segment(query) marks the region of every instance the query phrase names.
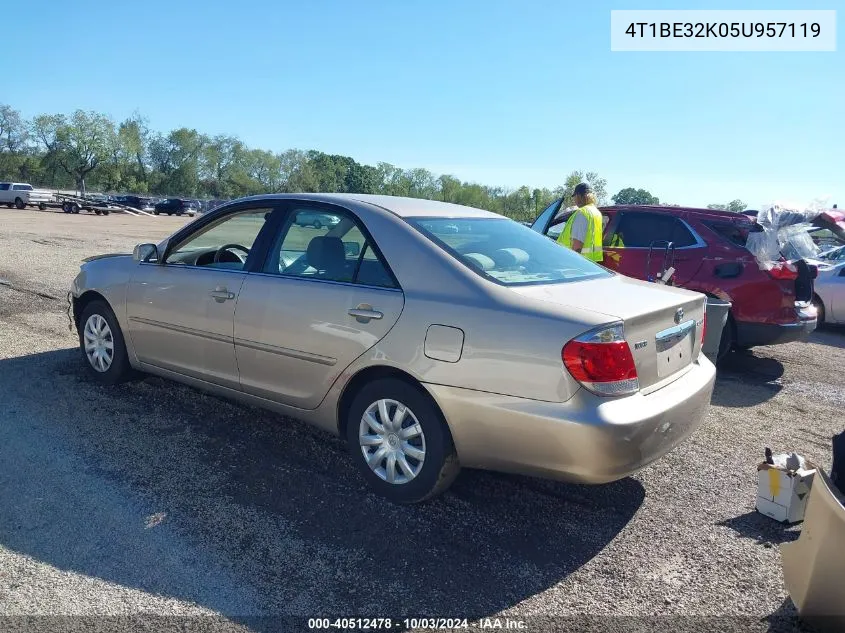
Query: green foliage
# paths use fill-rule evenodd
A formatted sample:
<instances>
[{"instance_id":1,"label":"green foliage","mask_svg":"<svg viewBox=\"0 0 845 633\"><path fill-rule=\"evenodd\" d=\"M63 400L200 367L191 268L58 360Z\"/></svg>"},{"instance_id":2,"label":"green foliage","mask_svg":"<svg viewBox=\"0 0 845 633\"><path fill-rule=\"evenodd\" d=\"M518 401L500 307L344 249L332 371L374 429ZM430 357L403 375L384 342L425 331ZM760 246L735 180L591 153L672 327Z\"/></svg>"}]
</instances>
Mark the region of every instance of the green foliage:
<instances>
[{"instance_id":1,"label":"green foliage","mask_svg":"<svg viewBox=\"0 0 845 633\"><path fill-rule=\"evenodd\" d=\"M642 189L635 189L630 187L620 190L612 199L615 205L659 205L659 199L646 190Z\"/></svg>"},{"instance_id":2,"label":"green foliage","mask_svg":"<svg viewBox=\"0 0 845 633\"><path fill-rule=\"evenodd\" d=\"M708 209L719 210L725 210L730 211L735 213L739 213L743 212L746 208L746 203L738 199L736 199L726 204L708 204L707 207Z\"/></svg>"},{"instance_id":3,"label":"green foliage","mask_svg":"<svg viewBox=\"0 0 845 633\"><path fill-rule=\"evenodd\" d=\"M238 139L224 134L212 137L184 127L165 133L151 132L145 119L137 114L118 124L102 114L79 111L70 116L44 114L26 122L12 107L0 104L0 178L26 181L41 186L82 189L86 185L105 192L150 194L224 199L269 192L342 192L380 194L426 198L487 209L522 221L533 219L554 200L565 196L568 202L578 182L590 182L600 203L607 203L606 181L593 172L573 171L564 179L564 184L553 189L520 187L514 190L462 181L451 174L436 175L425 169L405 169L383 162L373 165L360 164L351 157L294 149L278 152L249 148Z\"/></svg>"},{"instance_id":4,"label":"green foliage","mask_svg":"<svg viewBox=\"0 0 845 633\"><path fill-rule=\"evenodd\" d=\"M46 152L45 159L51 166L60 168L74 180L76 187L84 192L86 176L108 160L114 154L118 136L113 122L106 115L78 110L69 119L62 115L43 115L36 117L33 123L33 131L36 138Z\"/></svg>"}]
</instances>

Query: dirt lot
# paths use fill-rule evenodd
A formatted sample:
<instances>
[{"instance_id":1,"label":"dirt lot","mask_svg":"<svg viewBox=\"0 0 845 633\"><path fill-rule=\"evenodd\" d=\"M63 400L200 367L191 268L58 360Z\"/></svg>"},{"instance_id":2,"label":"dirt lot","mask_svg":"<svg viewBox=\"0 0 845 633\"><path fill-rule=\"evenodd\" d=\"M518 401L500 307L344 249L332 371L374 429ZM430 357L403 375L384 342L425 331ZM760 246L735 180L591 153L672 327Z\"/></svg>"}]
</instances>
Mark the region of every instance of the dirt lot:
<instances>
[{"instance_id":1,"label":"dirt lot","mask_svg":"<svg viewBox=\"0 0 845 633\"><path fill-rule=\"evenodd\" d=\"M745 630L791 630L793 609L784 588L778 546L799 534L754 513L755 467L765 448L799 451L829 469L831 435L843 430L845 330L823 330L806 343L754 350L753 354L736 355L721 372L708 419L692 440L636 476L602 487L586 487L466 470L446 496L422 507L395 507L372 495L347 458L345 444L295 421L230 403L155 377L112 389L88 381L65 316L65 294L83 256L106 252L129 252L136 242L157 241L187 221L179 218L77 215L0 208L0 615L72 614L93 615L161 615L220 614L256 631L272 628L244 618L262 615L522 617L532 631L551 626L539 616L610 616L676 615L672 627L707 628L700 616L724 616ZM618 620L627 627L646 620Z\"/></svg>"}]
</instances>

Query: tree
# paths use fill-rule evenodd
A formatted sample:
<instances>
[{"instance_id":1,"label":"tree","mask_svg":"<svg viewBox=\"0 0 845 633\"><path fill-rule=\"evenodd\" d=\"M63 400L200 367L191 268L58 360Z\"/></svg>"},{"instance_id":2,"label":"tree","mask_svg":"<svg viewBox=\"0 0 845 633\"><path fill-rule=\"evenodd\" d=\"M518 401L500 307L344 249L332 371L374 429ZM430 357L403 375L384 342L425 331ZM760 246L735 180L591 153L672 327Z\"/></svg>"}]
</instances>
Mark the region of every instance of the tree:
<instances>
[{"instance_id":1,"label":"tree","mask_svg":"<svg viewBox=\"0 0 845 633\"><path fill-rule=\"evenodd\" d=\"M727 204L727 210L737 213L743 212L746 208L746 204L742 200L736 199Z\"/></svg>"},{"instance_id":2,"label":"tree","mask_svg":"<svg viewBox=\"0 0 845 633\"><path fill-rule=\"evenodd\" d=\"M37 167L38 161L32 155L28 125L21 117L19 112L6 105L0 104L0 177L14 179L20 178L29 180L32 173Z\"/></svg>"},{"instance_id":3,"label":"tree","mask_svg":"<svg viewBox=\"0 0 845 633\"><path fill-rule=\"evenodd\" d=\"M746 204L742 200L736 199L726 204L722 204L718 203L714 204L708 204L707 207L708 209L719 210L725 210L730 211L735 213L739 213L743 212L746 208Z\"/></svg>"},{"instance_id":4,"label":"tree","mask_svg":"<svg viewBox=\"0 0 845 633\"><path fill-rule=\"evenodd\" d=\"M76 187L85 194L85 178L111 157L117 138L114 123L106 115L78 110L68 119L63 115L42 115L35 118L33 125L33 132L46 149L49 161L53 161L74 179Z\"/></svg>"},{"instance_id":5,"label":"tree","mask_svg":"<svg viewBox=\"0 0 845 633\"><path fill-rule=\"evenodd\" d=\"M116 126L106 115L79 111L68 117L62 114L41 114L28 123L12 107L0 105L0 177L12 177L57 187L100 187L102 192L149 193L170 196L197 196L223 199L268 192L348 192L392 195L434 199L485 209L519 220L532 220L552 202L562 197L570 198L575 186L581 182L591 183L599 203L607 201L606 181L594 172L572 171L562 185L553 188L503 187L462 181L453 175L437 175L424 168L403 168L384 162L373 165L361 164L351 157L310 150L291 149L280 152L247 147L238 137L226 135L209 136L185 127L165 132L153 132L138 112Z\"/></svg>"},{"instance_id":6,"label":"tree","mask_svg":"<svg viewBox=\"0 0 845 633\"><path fill-rule=\"evenodd\" d=\"M193 129L181 128L171 132L165 136L158 134L153 137L149 145L150 161L155 173L155 178L151 179L150 191L167 195L179 194L184 195L195 195L199 187L200 173L200 160L203 150L208 143L208 138Z\"/></svg>"},{"instance_id":7,"label":"tree","mask_svg":"<svg viewBox=\"0 0 845 633\"><path fill-rule=\"evenodd\" d=\"M593 172L574 171L566 178L562 194L567 203L571 201L575 187L582 182L586 182L591 186L599 204L601 205L607 203L606 179L600 178L597 173Z\"/></svg>"},{"instance_id":8,"label":"tree","mask_svg":"<svg viewBox=\"0 0 845 633\"><path fill-rule=\"evenodd\" d=\"M621 190L612 198L614 204L621 205L658 205L660 200L645 189L636 189L629 187Z\"/></svg>"}]
</instances>

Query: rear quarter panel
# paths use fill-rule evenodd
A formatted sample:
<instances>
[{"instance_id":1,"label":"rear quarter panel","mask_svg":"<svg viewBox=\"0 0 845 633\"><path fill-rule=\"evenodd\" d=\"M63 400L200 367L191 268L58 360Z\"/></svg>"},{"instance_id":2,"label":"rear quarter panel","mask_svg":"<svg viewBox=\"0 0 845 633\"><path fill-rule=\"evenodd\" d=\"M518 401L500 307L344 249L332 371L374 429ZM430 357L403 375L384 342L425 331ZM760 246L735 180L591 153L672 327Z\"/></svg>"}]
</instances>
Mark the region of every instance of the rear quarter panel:
<instances>
[{"instance_id":1,"label":"rear quarter panel","mask_svg":"<svg viewBox=\"0 0 845 633\"><path fill-rule=\"evenodd\" d=\"M717 233L704 222L694 219L689 222L708 244L702 264L694 278L684 287L732 302L731 314L736 321L758 323L775 323L785 318L789 320L794 319L794 281L776 281L759 267L757 260L747 249L731 243ZM735 264L740 268L738 274L725 276L723 272Z\"/></svg>"}]
</instances>

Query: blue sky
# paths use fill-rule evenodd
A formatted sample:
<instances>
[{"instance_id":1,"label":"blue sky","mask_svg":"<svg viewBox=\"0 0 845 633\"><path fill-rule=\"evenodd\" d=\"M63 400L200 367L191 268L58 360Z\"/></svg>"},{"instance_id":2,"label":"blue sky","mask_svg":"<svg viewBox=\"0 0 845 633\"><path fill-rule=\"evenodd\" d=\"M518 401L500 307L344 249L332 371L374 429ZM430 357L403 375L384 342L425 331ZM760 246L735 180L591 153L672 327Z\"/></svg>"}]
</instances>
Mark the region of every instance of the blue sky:
<instances>
[{"instance_id":1,"label":"blue sky","mask_svg":"<svg viewBox=\"0 0 845 633\"><path fill-rule=\"evenodd\" d=\"M607 179L611 194L626 186L644 187L667 202L696 205L741 198L753 207L776 198L803 201L830 196L830 203L845 204L845 60L841 49L835 53L627 53L610 51L610 9L831 9L839 2L681 2L566 2L527 0L355 0L192 2L149 0L142 2L29 0L4 7L3 23L28 25L29 34L2 46L0 71L15 78L0 90L0 99L29 117L42 112L70 112L77 108L106 112L118 121L139 110L158 131L187 125L207 133L235 134L252 146L275 150L302 148L349 155L362 162L386 161L403 167L422 167L486 184L510 186L556 186L572 169L595 170ZM83 37L62 41L61 32L97 35L87 45Z\"/></svg>"}]
</instances>

